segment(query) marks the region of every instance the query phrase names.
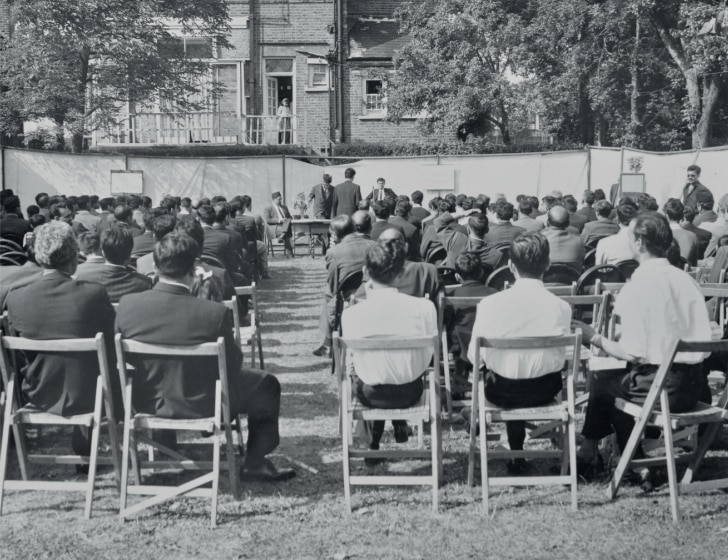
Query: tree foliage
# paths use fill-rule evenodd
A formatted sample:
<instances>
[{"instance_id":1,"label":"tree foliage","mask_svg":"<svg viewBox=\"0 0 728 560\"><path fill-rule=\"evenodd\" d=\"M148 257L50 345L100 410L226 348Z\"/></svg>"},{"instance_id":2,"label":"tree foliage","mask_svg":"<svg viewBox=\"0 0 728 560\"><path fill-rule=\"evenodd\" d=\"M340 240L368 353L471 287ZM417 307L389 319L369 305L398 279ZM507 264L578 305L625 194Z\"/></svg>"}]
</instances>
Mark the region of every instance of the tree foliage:
<instances>
[{"instance_id":1,"label":"tree foliage","mask_svg":"<svg viewBox=\"0 0 728 560\"><path fill-rule=\"evenodd\" d=\"M201 59L189 56L177 56L171 49L177 39L170 32L168 22L178 22L184 34L215 39L218 48L228 47L229 20L225 0L206 0L200 3L181 0L25 0L12 4L13 34L0 45L0 130L15 132L19 118L29 120L48 118L56 123L61 142L64 130L72 134L74 151L80 151L84 134L115 122L119 117L119 108L135 110L149 104L158 96L174 100L179 111L197 108L209 101L199 95L210 66ZM215 96L213 87L208 93Z\"/></svg>"}]
</instances>

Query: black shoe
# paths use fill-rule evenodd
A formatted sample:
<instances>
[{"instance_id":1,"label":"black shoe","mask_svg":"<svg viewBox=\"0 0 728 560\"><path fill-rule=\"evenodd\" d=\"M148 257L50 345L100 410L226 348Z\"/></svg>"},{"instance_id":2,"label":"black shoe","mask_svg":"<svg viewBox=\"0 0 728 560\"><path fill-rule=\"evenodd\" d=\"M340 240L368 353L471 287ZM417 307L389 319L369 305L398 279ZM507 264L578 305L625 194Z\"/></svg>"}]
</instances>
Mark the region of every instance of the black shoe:
<instances>
[{"instance_id":1,"label":"black shoe","mask_svg":"<svg viewBox=\"0 0 728 560\"><path fill-rule=\"evenodd\" d=\"M624 480L630 484L639 485L643 493L651 493L654 489L651 471L647 468L645 468L640 471L628 470L624 476Z\"/></svg>"},{"instance_id":2,"label":"black shoe","mask_svg":"<svg viewBox=\"0 0 728 560\"><path fill-rule=\"evenodd\" d=\"M321 346L317 348L312 352L314 356L322 357L327 356L328 356L330 351L328 346L324 345L321 345Z\"/></svg>"},{"instance_id":3,"label":"black shoe","mask_svg":"<svg viewBox=\"0 0 728 560\"><path fill-rule=\"evenodd\" d=\"M240 468L239 475L239 479L244 482L257 481L278 482L288 480L296 476L296 471L290 468L277 469L270 460L264 459L260 465L251 467L244 465Z\"/></svg>"},{"instance_id":4,"label":"black shoe","mask_svg":"<svg viewBox=\"0 0 728 560\"><path fill-rule=\"evenodd\" d=\"M599 480L605 469L604 462L601 454L597 454L591 461L577 456L577 473L579 477L589 482L590 481Z\"/></svg>"},{"instance_id":5,"label":"black shoe","mask_svg":"<svg viewBox=\"0 0 728 560\"><path fill-rule=\"evenodd\" d=\"M528 464L525 458L516 458L508 461L506 468L507 472L511 475L518 476L524 474L528 468Z\"/></svg>"},{"instance_id":6,"label":"black shoe","mask_svg":"<svg viewBox=\"0 0 728 560\"><path fill-rule=\"evenodd\" d=\"M410 436L412 432L410 427L407 425L402 426L398 425L394 427L394 438L397 443L404 443L408 441Z\"/></svg>"},{"instance_id":7,"label":"black shoe","mask_svg":"<svg viewBox=\"0 0 728 560\"><path fill-rule=\"evenodd\" d=\"M89 465L87 464L76 464L75 466L75 470L76 474L87 476L89 473Z\"/></svg>"}]
</instances>

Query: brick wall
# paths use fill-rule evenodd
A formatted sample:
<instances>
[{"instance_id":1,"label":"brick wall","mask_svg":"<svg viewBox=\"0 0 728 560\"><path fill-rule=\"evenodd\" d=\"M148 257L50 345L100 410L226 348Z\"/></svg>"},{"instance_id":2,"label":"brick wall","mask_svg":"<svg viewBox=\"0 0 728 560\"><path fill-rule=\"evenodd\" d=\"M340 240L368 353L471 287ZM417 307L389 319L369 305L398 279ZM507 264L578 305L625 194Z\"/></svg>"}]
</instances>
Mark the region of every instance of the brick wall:
<instances>
[{"instance_id":1,"label":"brick wall","mask_svg":"<svg viewBox=\"0 0 728 560\"><path fill-rule=\"evenodd\" d=\"M0 35L8 38L11 29L10 22L10 0L0 0Z\"/></svg>"},{"instance_id":2,"label":"brick wall","mask_svg":"<svg viewBox=\"0 0 728 560\"><path fill-rule=\"evenodd\" d=\"M348 3L348 13L349 17L358 17L362 16L367 17L369 16L390 17L394 12L403 2L402 0L350 0Z\"/></svg>"}]
</instances>

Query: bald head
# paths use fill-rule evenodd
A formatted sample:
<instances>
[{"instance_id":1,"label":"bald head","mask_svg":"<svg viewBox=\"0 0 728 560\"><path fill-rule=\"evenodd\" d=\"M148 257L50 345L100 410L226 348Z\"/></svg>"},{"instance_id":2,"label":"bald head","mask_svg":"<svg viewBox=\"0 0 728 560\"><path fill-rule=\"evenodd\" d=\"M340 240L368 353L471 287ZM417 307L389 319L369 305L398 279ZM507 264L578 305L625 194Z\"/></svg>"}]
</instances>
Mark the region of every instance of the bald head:
<instances>
[{"instance_id":1,"label":"bald head","mask_svg":"<svg viewBox=\"0 0 728 560\"><path fill-rule=\"evenodd\" d=\"M352 221L354 225L354 228L357 233L369 234L371 231L371 215L365 211L360 210L355 212L352 216Z\"/></svg>"},{"instance_id":2,"label":"bald head","mask_svg":"<svg viewBox=\"0 0 728 560\"><path fill-rule=\"evenodd\" d=\"M405 240L402 232L395 228L391 227L384 230L378 237L378 241L396 240L404 242Z\"/></svg>"},{"instance_id":3,"label":"bald head","mask_svg":"<svg viewBox=\"0 0 728 560\"><path fill-rule=\"evenodd\" d=\"M555 228L564 229L569 226L569 215L568 211L565 207L561 206L554 206L549 210L548 215L548 221L549 225Z\"/></svg>"}]
</instances>

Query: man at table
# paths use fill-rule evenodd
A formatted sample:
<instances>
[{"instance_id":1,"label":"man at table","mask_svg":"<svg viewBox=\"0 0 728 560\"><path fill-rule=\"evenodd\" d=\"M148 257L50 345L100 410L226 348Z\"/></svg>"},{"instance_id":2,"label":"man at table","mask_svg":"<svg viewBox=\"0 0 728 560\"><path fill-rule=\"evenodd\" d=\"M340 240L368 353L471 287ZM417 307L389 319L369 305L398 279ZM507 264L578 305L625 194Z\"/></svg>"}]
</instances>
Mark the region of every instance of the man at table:
<instances>
[{"instance_id":1,"label":"man at table","mask_svg":"<svg viewBox=\"0 0 728 560\"><path fill-rule=\"evenodd\" d=\"M276 239L284 244L284 254L286 258L293 257L291 239L292 235L291 228L292 217L287 206L282 204L282 194L277 191L272 194L272 205L264 209L263 214L263 218L267 225L270 240Z\"/></svg>"},{"instance_id":2,"label":"man at table","mask_svg":"<svg viewBox=\"0 0 728 560\"><path fill-rule=\"evenodd\" d=\"M629 240L635 259L641 264L619 294L615 303L614 314L619 317L621 336L618 342L604 338L583 322L574 324L583 330L583 344L592 344L612 357L626 361L626 370L620 375L594 375L582 434L585 439L576 457L582 471L598 471L601 464L597 442L614 431L620 450L624 450L634 424L634 418L614 407L615 398L619 397L638 404L643 403L660 365L666 356L665 346L675 338L686 340L711 340L711 328L704 298L697 283L685 272L671 265L665 257L674 239L667 218L655 212L644 211L636 215L628 227ZM691 409L698 401L709 397L706 378L702 371L702 362L707 355L700 353L679 353L668 376L666 385L671 411L678 412ZM647 468L638 473L643 489L648 492L652 488L651 475ZM636 450L635 459L644 456L641 446Z\"/></svg>"}]
</instances>

